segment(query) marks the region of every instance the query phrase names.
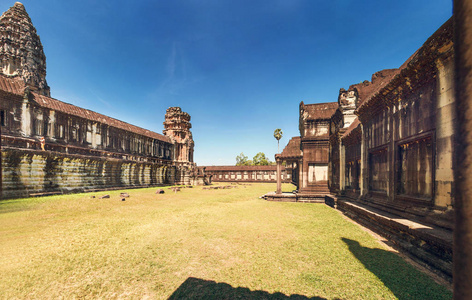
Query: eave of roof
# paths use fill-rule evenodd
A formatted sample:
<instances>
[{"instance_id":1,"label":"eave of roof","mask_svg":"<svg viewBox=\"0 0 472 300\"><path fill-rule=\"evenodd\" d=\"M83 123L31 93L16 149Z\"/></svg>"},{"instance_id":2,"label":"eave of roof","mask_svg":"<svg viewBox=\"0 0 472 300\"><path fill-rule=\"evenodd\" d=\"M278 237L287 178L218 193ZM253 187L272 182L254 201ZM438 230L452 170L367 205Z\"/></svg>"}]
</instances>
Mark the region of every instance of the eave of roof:
<instances>
[{"instance_id":1,"label":"eave of roof","mask_svg":"<svg viewBox=\"0 0 472 300\"><path fill-rule=\"evenodd\" d=\"M358 118L356 118L353 122L347 129L343 134L342 137L343 139L349 137L353 131L357 130L359 128L360 130L360 122Z\"/></svg>"},{"instance_id":2,"label":"eave of roof","mask_svg":"<svg viewBox=\"0 0 472 300\"><path fill-rule=\"evenodd\" d=\"M301 158L302 156L302 152L300 149L301 138L302 137L298 136L296 137L292 137L286 146L283 150L282 153L276 155L277 158L285 159L294 158Z\"/></svg>"}]
</instances>

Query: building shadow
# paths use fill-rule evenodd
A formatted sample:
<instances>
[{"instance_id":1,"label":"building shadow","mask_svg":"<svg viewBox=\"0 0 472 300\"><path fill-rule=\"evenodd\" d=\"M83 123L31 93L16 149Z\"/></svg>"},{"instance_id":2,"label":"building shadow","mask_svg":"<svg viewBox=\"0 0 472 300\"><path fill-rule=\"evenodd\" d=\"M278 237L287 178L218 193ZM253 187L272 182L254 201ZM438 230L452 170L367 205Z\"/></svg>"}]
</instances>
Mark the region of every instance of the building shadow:
<instances>
[{"instance_id":1,"label":"building shadow","mask_svg":"<svg viewBox=\"0 0 472 300\"><path fill-rule=\"evenodd\" d=\"M304 300L308 299L319 300L327 298L315 297L307 297L302 295L294 294L288 296L282 293L277 292L272 294L268 292L259 290L251 291L250 289L241 287L233 287L226 283L219 283L214 281L201 279L192 277L188 277L168 299L170 300L181 299L250 299L248 300L257 299L268 299L266 300L279 299Z\"/></svg>"},{"instance_id":2,"label":"building shadow","mask_svg":"<svg viewBox=\"0 0 472 300\"><path fill-rule=\"evenodd\" d=\"M364 247L357 241L346 238L341 238L347 245L351 253L371 272L379 279L383 282L386 287L399 299L451 299L452 295L446 288L437 284L430 278L407 263L399 256L392 252L380 249Z\"/></svg>"}]
</instances>

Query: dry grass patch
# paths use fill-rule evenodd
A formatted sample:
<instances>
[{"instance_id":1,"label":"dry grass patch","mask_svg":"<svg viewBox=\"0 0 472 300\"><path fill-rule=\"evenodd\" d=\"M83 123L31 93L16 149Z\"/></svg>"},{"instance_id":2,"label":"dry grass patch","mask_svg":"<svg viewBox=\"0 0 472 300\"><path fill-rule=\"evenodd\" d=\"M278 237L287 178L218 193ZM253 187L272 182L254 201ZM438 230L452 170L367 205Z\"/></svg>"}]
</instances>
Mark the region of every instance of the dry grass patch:
<instances>
[{"instance_id":1,"label":"dry grass patch","mask_svg":"<svg viewBox=\"0 0 472 300\"><path fill-rule=\"evenodd\" d=\"M14 200L0 202L0 298L148 298L152 299L183 298L283 298L295 294L301 298L310 297L356 299L450 299L452 294L387 250L367 233L345 219L336 211L324 205L268 202L257 197L276 188L274 184L253 184L232 189L204 190L200 187L186 188L176 194L165 187L166 194L155 194L156 188L125 191L131 195L123 202L119 196L120 191L108 192L110 199L98 199L105 193L83 194ZM290 190L292 186L286 185L283 189Z\"/></svg>"}]
</instances>

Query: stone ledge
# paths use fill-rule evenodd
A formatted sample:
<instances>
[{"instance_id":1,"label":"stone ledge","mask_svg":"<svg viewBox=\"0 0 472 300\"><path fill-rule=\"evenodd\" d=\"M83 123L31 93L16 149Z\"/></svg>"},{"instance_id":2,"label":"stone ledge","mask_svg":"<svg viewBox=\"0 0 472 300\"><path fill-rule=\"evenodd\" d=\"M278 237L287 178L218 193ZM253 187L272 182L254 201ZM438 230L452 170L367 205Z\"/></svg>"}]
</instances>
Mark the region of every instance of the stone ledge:
<instances>
[{"instance_id":1,"label":"stone ledge","mask_svg":"<svg viewBox=\"0 0 472 300\"><path fill-rule=\"evenodd\" d=\"M269 192L263 196L263 198L269 201L284 202L289 202L312 203L324 203L325 201L325 195L323 194L311 194L291 193L287 193L277 194L274 192Z\"/></svg>"},{"instance_id":2,"label":"stone ledge","mask_svg":"<svg viewBox=\"0 0 472 300\"><path fill-rule=\"evenodd\" d=\"M453 235L452 231L433 226L420 223L377 209L362 204L354 203L344 199L336 199L337 209L341 210L347 216L366 227L385 237L396 246L408 254L411 258L429 269L452 283L452 243Z\"/></svg>"}]
</instances>

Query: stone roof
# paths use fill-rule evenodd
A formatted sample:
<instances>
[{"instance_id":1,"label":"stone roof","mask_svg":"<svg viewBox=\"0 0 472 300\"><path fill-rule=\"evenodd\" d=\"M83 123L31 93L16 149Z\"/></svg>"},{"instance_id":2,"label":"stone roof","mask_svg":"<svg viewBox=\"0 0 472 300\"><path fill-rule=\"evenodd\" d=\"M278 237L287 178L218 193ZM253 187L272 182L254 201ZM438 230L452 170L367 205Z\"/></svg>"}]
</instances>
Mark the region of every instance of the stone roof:
<instances>
[{"instance_id":1,"label":"stone roof","mask_svg":"<svg viewBox=\"0 0 472 300\"><path fill-rule=\"evenodd\" d=\"M166 142L171 142L169 137L163 135L113 118L104 115L93 111L60 101L59 100L32 92L33 99L39 106L89 120L109 125L110 126L140 135ZM24 95L25 85L22 79L18 77L10 78L0 75L0 89L7 92L23 96Z\"/></svg>"},{"instance_id":2,"label":"stone roof","mask_svg":"<svg viewBox=\"0 0 472 300\"><path fill-rule=\"evenodd\" d=\"M23 95L25 89L25 85L23 80L19 77L18 76L11 78L7 78L3 76L0 75L0 90L10 93L19 95Z\"/></svg>"},{"instance_id":3,"label":"stone roof","mask_svg":"<svg viewBox=\"0 0 472 300\"><path fill-rule=\"evenodd\" d=\"M283 159L296 158L300 158L302 155L302 151L300 150L300 146L301 140L300 136L296 136L298 137L292 137L286 146L283 150L281 154L277 154L276 156Z\"/></svg>"},{"instance_id":4,"label":"stone roof","mask_svg":"<svg viewBox=\"0 0 472 300\"><path fill-rule=\"evenodd\" d=\"M346 130L343 134L342 137L343 140L353 139L357 139L360 141L361 136L360 135L360 122L358 118L356 118L353 122Z\"/></svg>"},{"instance_id":5,"label":"stone roof","mask_svg":"<svg viewBox=\"0 0 472 300\"><path fill-rule=\"evenodd\" d=\"M323 120L330 119L331 117L335 112L338 107L338 103L336 102L321 103L309 104L304 104L302 101L300 105L302 107L305 113L304 114L304 120Z\"/></svg>"},{"instance_id":6,"label":"stone roof","mask_svg":"<svg viewBox=\"0 0 472 300\"><path fill-rule=\"evenodd\" d=\"M397 69L387 69L379 71L373 74L371 81L365 81L361 83L350 86L349 90L356 89L358 94L358 106L362 104L366 100L368 99L386 85L390 82L392 78L398 74L401 70L401 68Z\"/></svg>"}]
</instances>

